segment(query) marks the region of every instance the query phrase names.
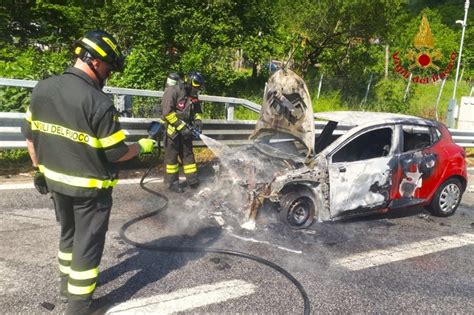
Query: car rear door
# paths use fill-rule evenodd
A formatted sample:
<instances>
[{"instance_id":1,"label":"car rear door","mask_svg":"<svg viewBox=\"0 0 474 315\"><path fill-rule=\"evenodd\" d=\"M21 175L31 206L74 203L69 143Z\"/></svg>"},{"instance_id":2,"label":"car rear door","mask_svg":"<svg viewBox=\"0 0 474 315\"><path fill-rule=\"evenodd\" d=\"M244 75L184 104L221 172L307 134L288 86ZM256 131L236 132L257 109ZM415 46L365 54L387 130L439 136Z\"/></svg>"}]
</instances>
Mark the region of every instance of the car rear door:
<instances>
[{"instance_id":1,"label":"car rear door","mask_svg":"<svg viewBox=\"0 0 474 315\"><path fill-rule=\"evenodd\" d=\"M399 126L401 142L398 168L394 178L394 186L391 195L392 203L389 208L406 207L424 202L428 196L430 196L436 188L440 170L438 165L440 156L436 146L440 134L436 127L416 125L404 124Z\"/></svg>"},{"instance_id":2,"label":"car rear door","mask_svg":"<svg viewBox=\"0 0 474 315\"><path fill-rule=\"evenodd\" d=\"M397 159L393 156L395 139L394 125L384 125L362 130L341 143L335 150L328 155L328 164L330 195L330 204L331 218L346 214L371 211L386 207L389 201L392 171L397 166Z\"/></svg>"}]
</instances>

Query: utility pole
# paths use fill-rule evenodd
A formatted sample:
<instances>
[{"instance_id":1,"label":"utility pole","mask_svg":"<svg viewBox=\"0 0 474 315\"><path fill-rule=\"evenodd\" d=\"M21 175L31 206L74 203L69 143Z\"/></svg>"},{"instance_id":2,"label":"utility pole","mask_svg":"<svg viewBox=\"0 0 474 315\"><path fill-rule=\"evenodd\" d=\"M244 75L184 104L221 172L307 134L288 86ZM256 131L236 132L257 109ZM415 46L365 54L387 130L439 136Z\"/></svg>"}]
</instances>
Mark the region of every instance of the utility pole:
<instances>
[{"instance_id":1,"label":"utility pole","mask_svg":"<svg viewBox=\"0 0 474 315\"><path fill-rule=\"evenodd\" d=\"M319 99L322 85L323 79L323 73L321 73L320 78L319 84L318 87L317 99Z\"/></svg>"},{"instance_id":2,"label":"utility pole","mask_svg":"<svg viewBox=\"0 0 474 315\"><path fill-rule=\"evenodd\" d=\"M361 104L361 105L365 105L367 102L369 93L373 78L373 73L371 73L370 76L366 91L365 96L362 101Z\"/></svg>"},{"instance_id":3,"label":"utility pole","mask_svg":"<svg viewBox=\"0 0 474 315\"><path fill-rule=\"evenodd\" d=\"M410 88L411 80L412 82L412 77L413 73L410 73L407 83L407 84L403 98L403 102L406 102L409 92Z\"/></svg>"},{"instance_id":4,"label":"utility pole","mask_svg":"<svg viewBox=\"0 0 474 315\"><path fill-rule=\"evenodd\" d=\"M446 80L446 76L442 81L438 94L436 102L435 110L436 120L438 120L439 122L438 109L440 100L445 84Z\"/></svg>"},{"instance_id":5,"label":"utility pole","mask_svg":"<svg viewBox=\"0 0 474 315\"><path fill-rule=\"evenodd\" d=\"M470 4L469 0L466 0L464 8L465 12L464 19L463 21L457 19L456 23L462 24L462 32L460 44L459 52L454 84L453 93L452 99L448 102L447 119L447 123L448 127L455 128L455 120L457 117L456 92L459 72L461 60L464 37L467 20L469 6Z\"/></svg>"}]
</instances>

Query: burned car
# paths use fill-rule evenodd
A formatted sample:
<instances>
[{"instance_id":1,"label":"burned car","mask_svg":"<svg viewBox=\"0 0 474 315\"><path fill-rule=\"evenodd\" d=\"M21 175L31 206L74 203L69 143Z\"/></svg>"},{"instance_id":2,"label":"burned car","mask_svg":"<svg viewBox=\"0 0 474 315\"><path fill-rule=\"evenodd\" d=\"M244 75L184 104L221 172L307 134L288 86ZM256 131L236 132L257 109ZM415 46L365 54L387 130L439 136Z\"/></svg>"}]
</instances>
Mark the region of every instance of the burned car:
<instances>
[{"instance_id":1,"label":"burned car","mask_svg":"<svg viewBox=\"0 0 474 315\"><path fill-rule=\"evenodd\" d=\"M323 221L376 212L381 213L394 209L415 206L424 206L435 216L450 216L456 211L467 184L467 175L464 149L454 143L447 128L439 122L400 114L348 111L313 113L309 93L303 80L290 70L280 70L271 77L266 86L260 118L251 137L255 142L244 150L246 155L257 157L252 165L247 165L244 171L250 198L249 217L254 220L258 210L265 202L274 205L281 219L294 228L305 228L312 224L314 220ZM316 138L314 117L319 121L316 125L323 129Z\"/></svg>"}]
</instances>

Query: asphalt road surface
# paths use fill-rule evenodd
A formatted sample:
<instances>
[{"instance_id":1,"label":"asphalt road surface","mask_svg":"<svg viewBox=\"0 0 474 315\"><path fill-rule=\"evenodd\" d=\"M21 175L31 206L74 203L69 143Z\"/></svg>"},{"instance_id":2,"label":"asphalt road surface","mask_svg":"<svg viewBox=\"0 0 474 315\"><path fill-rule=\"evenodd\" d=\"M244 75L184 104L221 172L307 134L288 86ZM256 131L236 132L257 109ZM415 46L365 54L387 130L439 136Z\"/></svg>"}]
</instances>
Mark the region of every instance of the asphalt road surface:
<instances>
[{"instance_id":1,"label":"asphalt road surface","mask_svg":"<svg viewBox=\"0 0 474 315\"><path fill-rule=\"evenodd\" d=\"M237 251L257 256L276 264L291 274L301 284L308 296L312 313L474 313L474 190L472 185L464 195L461 205L453 217L438 218L419 208L396 211L386 214L332 223L317 223L307 230L291 230L281 223L271 210L259 212L255 230L241 229L245 210L237 206L246 202L239 189L223 192L210 177L199 189L181 194L168 194L169 206L150 218L131 225L126 234L131 240L152 246L216 248ZM266 265L244 257L202 252L161 252L135 248L120 239L119 231L124 223L140 215L161 208L163 199L140 188L138 181L132 179L119 184L114 191L114 203L98 285L95 295L99 305L113 305L108 314L227 313L280 314L303 314L303 297L294 284L280 272ZM56 259L59 230L49 196L41 196L31 187L31 178L3 179L0 185L0 303L1 313L46 314L64 313L65 305L58 301L58 273ZM145 186L152 190L165 193L162 182L152 175Z\"/></svg>"}]
</instances>

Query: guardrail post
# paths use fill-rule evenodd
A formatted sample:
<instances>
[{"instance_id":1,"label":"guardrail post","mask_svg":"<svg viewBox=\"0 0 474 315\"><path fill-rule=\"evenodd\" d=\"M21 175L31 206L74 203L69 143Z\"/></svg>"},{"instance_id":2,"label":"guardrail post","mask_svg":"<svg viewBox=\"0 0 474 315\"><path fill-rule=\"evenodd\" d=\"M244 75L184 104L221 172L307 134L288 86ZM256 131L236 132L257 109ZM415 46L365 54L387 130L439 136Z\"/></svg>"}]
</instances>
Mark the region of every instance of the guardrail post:
<instances>
[{"instance_id":1,"label":"guardrail post","mask_svg":"<svg viewBox=\"0 0 474 315\"><path fill-rule=\"evenodd\" d=\"M226 103L225 104L226 120L234 120L234 104Z\"/></svg>"}]
</instances>

